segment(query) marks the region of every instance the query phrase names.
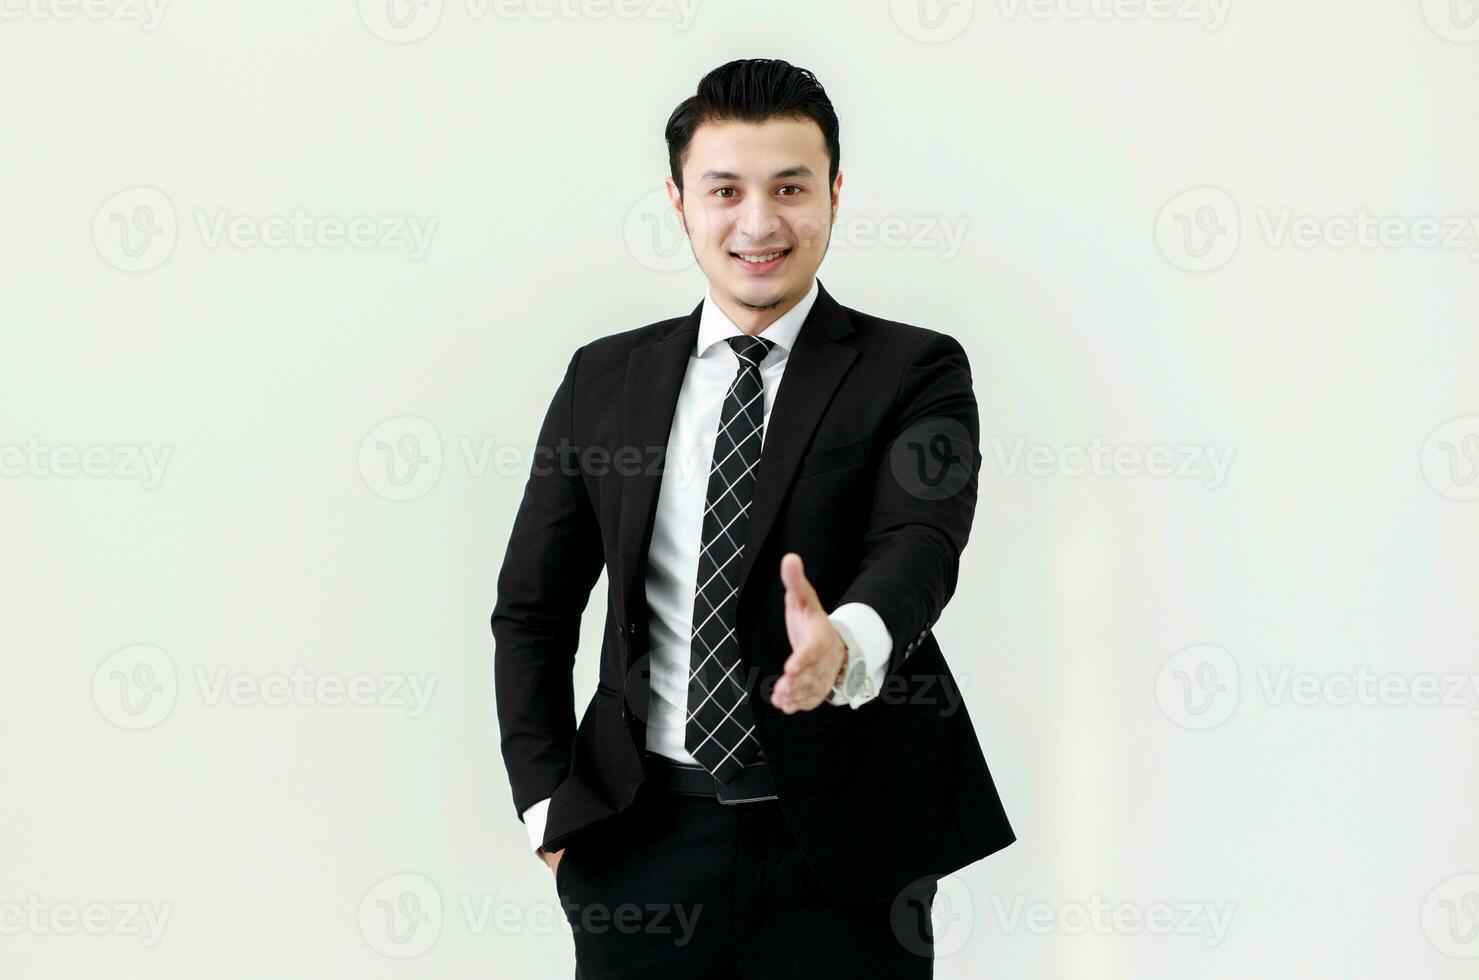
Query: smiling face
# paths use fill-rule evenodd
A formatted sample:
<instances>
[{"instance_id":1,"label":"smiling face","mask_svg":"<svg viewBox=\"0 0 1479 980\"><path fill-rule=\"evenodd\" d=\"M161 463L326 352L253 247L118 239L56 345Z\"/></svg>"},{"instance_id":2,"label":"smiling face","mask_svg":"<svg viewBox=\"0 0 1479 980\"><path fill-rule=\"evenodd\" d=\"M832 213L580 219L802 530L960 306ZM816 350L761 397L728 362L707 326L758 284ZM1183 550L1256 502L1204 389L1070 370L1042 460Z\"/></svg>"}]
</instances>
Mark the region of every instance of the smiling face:
<instances>
[{"instance_id":1,"label":"smiling face","mask_svg":"<svg viewBox=\"0 0 1479 980\"><path fill-rule=\"evenodd\" d=\"M716 122L701 124L695 131L683 163L684 188L681 196L671 178L667 182L669 197L683 222L695 255L717 301L742 330L767 325L804 297L826 252L842 180L840 171L834 184L828 186L829 158L821 130L812 119L773 118L760 123Z\"/></svg>"}]
</instances>

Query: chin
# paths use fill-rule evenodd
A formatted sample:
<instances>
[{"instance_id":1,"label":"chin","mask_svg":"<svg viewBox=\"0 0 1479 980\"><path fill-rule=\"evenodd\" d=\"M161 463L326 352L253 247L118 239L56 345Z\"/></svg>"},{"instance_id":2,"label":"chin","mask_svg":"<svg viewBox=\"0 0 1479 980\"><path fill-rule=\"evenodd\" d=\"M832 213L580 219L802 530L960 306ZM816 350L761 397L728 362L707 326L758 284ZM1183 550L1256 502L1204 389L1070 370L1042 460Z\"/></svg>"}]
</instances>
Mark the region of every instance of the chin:
<instances>
[{"instance_id":1,"label":"chin","mask_svg":"<svg viewBox=\"0 0 1479 980\"><path fill-rule=\"evenodd\" d=\"M783 288L770 288L767 292L761 293L736 292L736 298L745 305L754 308L768 308L782 301L789 292Z\"/></svg>"}]
</instances>

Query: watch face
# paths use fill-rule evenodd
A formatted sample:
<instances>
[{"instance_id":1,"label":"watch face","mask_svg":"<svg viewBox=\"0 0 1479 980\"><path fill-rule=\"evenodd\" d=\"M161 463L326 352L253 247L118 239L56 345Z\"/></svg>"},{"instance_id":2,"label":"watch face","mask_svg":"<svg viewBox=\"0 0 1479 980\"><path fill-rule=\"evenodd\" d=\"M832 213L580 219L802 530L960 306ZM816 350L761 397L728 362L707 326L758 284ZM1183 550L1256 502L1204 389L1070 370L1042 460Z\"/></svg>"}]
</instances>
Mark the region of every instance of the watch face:
<instances>
[{"instance_id":1,"label":"watch face","mask_svg":"<svg viewBox=\"0 0 1479 980\"><path fill-rule=\"evenodd\" d=\"M868 693L864 689L867 678L865 664L861 657L852 657L850 653L834 690L839 703L853 704Z\"/></svg>"},{"instance_id":2,"label":"watch face","mask_svg":"<svg viewBox=\"0 0 1479 980\"><path fill-rule=\"evenodd\" d=\"M837 675L834 681L834 687L843 685L847 677L851 676L854 672L858 658L851 656L850 652L844 645L844 662L840 667Z\"/></svg>"}]
</instances>

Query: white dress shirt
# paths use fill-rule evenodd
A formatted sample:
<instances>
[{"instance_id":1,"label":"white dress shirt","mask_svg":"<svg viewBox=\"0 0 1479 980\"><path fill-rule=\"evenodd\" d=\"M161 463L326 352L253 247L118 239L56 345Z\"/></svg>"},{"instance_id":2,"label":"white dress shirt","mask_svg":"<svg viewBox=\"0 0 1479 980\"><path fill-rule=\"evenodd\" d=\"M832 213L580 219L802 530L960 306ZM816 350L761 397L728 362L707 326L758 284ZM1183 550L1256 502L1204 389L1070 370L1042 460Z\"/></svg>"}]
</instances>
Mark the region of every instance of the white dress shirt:
<instances>
[{"instance_id":1,"label":"white dress shirt","mask_svg":"<svg viewBox=\"0 0 1479 980\"><path fill-rule=\"evenodd\" d=\"M744 335L713 300L710 289L702 307L696 347L690 357L675 408L648 554L645 593L649 614L650 695L646 746L649 751L690 766L699 764L685 747L693 608L709 473L725 394L739 370L739 359L726 339ZM855 708L875 696L883 685L893 638L875 610L864 603L847 603L828 615L849 650L849 667L855 657L862 662L850 670L849 692L835 690L828 703ZM762 453L770 416L795 340L819 293L815 276L807 296L759 334L773 344L760 366L763 389ZM534 849L542 844L548 799L531 806L522 814ZM769 573L779 576L779 566Z\"/></svg>"}]
</instances>

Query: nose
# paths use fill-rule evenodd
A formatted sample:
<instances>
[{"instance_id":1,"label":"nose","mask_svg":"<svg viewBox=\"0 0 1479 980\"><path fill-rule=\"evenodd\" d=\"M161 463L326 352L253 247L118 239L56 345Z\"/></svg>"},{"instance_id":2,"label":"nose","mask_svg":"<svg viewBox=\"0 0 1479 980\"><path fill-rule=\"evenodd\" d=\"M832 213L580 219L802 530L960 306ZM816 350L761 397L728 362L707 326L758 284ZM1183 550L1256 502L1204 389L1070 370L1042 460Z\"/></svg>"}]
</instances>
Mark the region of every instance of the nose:
<instances>
[{"instance_id":1,"label":"nose","mask_svg":"<svg viewBox=\"0 0 1479 980\"><path fill-rule=\"evenodd\" d=\"M752 246L764 243L776 237L782 226L777 206L768 194L750 195L743 205L737 218L735 227L737 232Z\"/></svg>"}]
</instances>

